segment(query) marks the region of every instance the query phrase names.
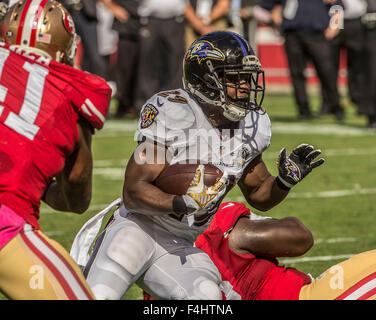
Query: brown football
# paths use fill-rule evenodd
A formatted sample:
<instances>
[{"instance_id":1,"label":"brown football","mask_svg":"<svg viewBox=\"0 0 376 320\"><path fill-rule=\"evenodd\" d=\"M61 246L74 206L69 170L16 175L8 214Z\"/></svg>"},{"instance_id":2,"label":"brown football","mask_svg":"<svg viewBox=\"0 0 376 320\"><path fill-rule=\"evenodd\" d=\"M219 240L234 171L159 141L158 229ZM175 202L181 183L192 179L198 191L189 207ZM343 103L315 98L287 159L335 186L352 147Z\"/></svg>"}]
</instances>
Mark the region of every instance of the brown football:
<instances>
[{"instance_id":1,"label":"brown football","mask_svg":"<svg viewBox=\"0 0 376 320\"><path fill-rule=\"evenodd\" d=\"M175 164L165 168L158 177L155 182L155 185L165 192L170 194L181 195L185 194L191 182L195 175L197 168L199 164ZM204 184L209 187L215 184L222 176L223 172L212 164L206 164L205 167Z\"/></svg>"}]
</instances>

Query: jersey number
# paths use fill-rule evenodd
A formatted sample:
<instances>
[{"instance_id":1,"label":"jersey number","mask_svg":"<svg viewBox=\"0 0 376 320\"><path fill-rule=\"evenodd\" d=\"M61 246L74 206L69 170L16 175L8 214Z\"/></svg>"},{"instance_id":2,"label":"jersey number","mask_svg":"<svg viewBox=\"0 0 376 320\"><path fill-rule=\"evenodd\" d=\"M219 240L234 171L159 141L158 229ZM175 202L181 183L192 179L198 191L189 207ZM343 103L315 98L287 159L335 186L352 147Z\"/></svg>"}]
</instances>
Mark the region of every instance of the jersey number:
<instances>
[{"instance_id":1,"label":"jersey number","mask_svg":"<svg viewBox=\"0 0 376 320\"><path fill-rule=\"evenodd\" d=\"M164 97L168 97L167 100L172 102L186 104L188 103L187 99L186 99L179 94L181 93L177 90L169 90L171 91L166 91L158 93L158 96Z\"/></svg>"},{"instance_id":2,"label":"jersey number","mask_svg":"<svg viewBox=\"0 0 376 320\"><path fill-rule=\"evenodd\" d=\"M10 111L4 122L5 125L10 128L29 139L32 141L40 128L34 123L41 107L41 101L46 77L49 72L48 69L37 64L32 64L26 61L23 66L23 67L29 74L27 81L23 103L18 114ZM0 78L1 78L4 66L10 52L8 50L0 49ZM5 101L8 89L4 86L0 84L0 117L4 108L1 104Z\"/></svg>"}]
</instances>

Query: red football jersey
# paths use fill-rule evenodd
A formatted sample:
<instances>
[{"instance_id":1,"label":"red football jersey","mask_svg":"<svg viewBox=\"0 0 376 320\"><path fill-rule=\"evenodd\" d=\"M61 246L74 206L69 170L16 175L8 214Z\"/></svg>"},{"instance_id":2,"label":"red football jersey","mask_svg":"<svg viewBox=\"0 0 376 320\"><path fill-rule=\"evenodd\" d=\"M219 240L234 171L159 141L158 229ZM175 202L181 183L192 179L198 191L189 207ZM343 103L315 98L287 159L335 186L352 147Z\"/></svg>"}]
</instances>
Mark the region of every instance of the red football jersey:
<instances>
[{"instance_id":1,"label":"red football jersey","mask_svg":"<svg viewBox=\"0 0 376 320\"><path fill-rule=\"evenodd\" d=\"M66 157L71 154L78 140L77 119L81 116L87 119L94 128L102 129L108 109L112 90L102 78L57 62L22 50L18 48L0 43L0 204L4 204L15 211L34 227L39 228L38 224L40 200L50 180L60 172L64 167Z\"/></svg>"},{"instance_id":2,"label":"red football jersey","mask_svg":"<svg viewBox=\"0 0 376 320\"><path fill-rule=\"evenodd\" d=\"M251 254L242 255L235 252L229 247L228 238L228 234L236 223L239 218L245 216L250 216L250 210L243 204L232 202L223 202L216 213L207 230L197 238L195 245L208 254L217 267L222 276L222 280L230 284L235 292L244 300L270 300L274 299L283 300L294 300L298 299L300 290L303 285L310 283L310 278L305 274L293 269L279 266L277 261L273 259L259 258Z\"/></svg>"}]
</instances>

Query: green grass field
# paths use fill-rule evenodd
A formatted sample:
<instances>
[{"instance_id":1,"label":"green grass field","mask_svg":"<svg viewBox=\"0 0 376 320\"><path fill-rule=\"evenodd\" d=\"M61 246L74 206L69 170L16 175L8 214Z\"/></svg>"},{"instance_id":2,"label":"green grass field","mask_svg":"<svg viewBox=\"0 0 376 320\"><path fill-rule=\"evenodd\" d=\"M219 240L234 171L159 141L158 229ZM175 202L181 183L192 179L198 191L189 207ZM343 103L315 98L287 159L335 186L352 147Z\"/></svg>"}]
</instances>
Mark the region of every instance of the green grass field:
<instances>
[{"instance_id":1,"label":"green grass field","mask_svg":"<svg viewBox=\"0 0 376 320\"><path fill-rule=\"evenodd\" d=\"M276 161L280 149L285 146L288 152L299 143L309 143L322 150L326 163L311 174L291 191L288 197L284 202L266 214L278 218L286 216L296 216L314 233L315 244L311 250L302 257L281 260L284 265L294 267L317 276L327 268L356 253L376 248L375 202L376 198L376 132L365 129L367 120L362 116L358 116L353 106L347 103L346 113L347 117L343 124L338 124L331 115L299 123L296 119L296 112L293 100L290 95L273 95L267 97L264 104L271 118L273 135L271 145L264 155L264 160L272 174L277 174ZM96 134L93 141L94 161L94 186L92 203L88 211L82 215L54 211L42 204L40 223L45 233L62 244L68 251L75 235L84 222L102 209L113 200L121 195L124 169L135 145L134 136L135 120L109 120L102 131ZM142 299L141 292L137 286L133 286L123 299ZM241 192L236 188L227 196L226 200L242 201ZM318 110L319 104L318 98L312 97L314 110Z\"/></svg>"}]
</instances>

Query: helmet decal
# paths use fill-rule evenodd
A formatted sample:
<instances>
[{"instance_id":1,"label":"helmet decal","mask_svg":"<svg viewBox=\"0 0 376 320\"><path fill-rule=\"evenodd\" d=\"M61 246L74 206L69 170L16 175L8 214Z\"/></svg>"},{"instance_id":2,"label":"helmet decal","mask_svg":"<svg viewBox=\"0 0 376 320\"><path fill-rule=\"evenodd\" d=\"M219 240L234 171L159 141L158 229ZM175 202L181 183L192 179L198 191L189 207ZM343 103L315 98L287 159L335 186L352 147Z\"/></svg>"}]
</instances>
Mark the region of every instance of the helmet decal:
<instances>
[{"instance_id":1,"label":"helmet decal","mask_svg":"<svg viewBox=\"0 0 376 320\"><path fill-rule=\"evenodd\" d=\"M38 36L39 39L39 34L37 35L38 31L38 23L41 16L48 1L49 0L43 0L39 2L35 0L32 2L36 1L36 3L32 3L32 4L29 9L35 8L35 12L34 17L31 17L30 21L28 22L32 24L29 46L35 46L35 41L37 40L37 36ZM50 39L48 42L45 43L50 43Z\"/></svg>"},{"instance_id":2,"label":"helmet decal","mask_svg":"<svg viewBox=\"0 0 376 320\"><path fill-rule=\"evenodd\" d=\"M197 59L198 63L200 64L202 60L211 59L220 60L224 61L225 60L225 56L222 51L221 51L217 48L211 43L207 41L196 41L191 47L187 53L187 59L191 59L192 60Z\"/></svg>"},{"instance_id":3,"label":"helmet decal","mask_svg":"<svg viewBox=\"0 0 376 320\"><path fill-rule=\"evenodd\" d=\"M24 9L20 18L20 26L17 35L17 39L16 44L34 46L35 44L38 27L38 21L47 3L47 0L32 0L26 2Z\"/></svg>"},{"instance_id":4,"label":"helmet decal","mask_svg":"<svg viewBox=\"0 0 376 320\"><path fill-rule=\"evenodd\" d=\"M51 43L51 34L43 33L39 33L37 36L37 40L35 41L42 42L47 44Z\"/></svg>"},{"instance_id":5,"label":"helmet decal","mask_svg":"<svg viewBox=\"0 0 376 320\"><path fill-rule=\"evenodd\" d=\"M75 28L74 23L72 17L68 14L66 14L64 18L64 26L66 29L70 34L74 34L75 32Z\"/></svg>"}]
</instances>

